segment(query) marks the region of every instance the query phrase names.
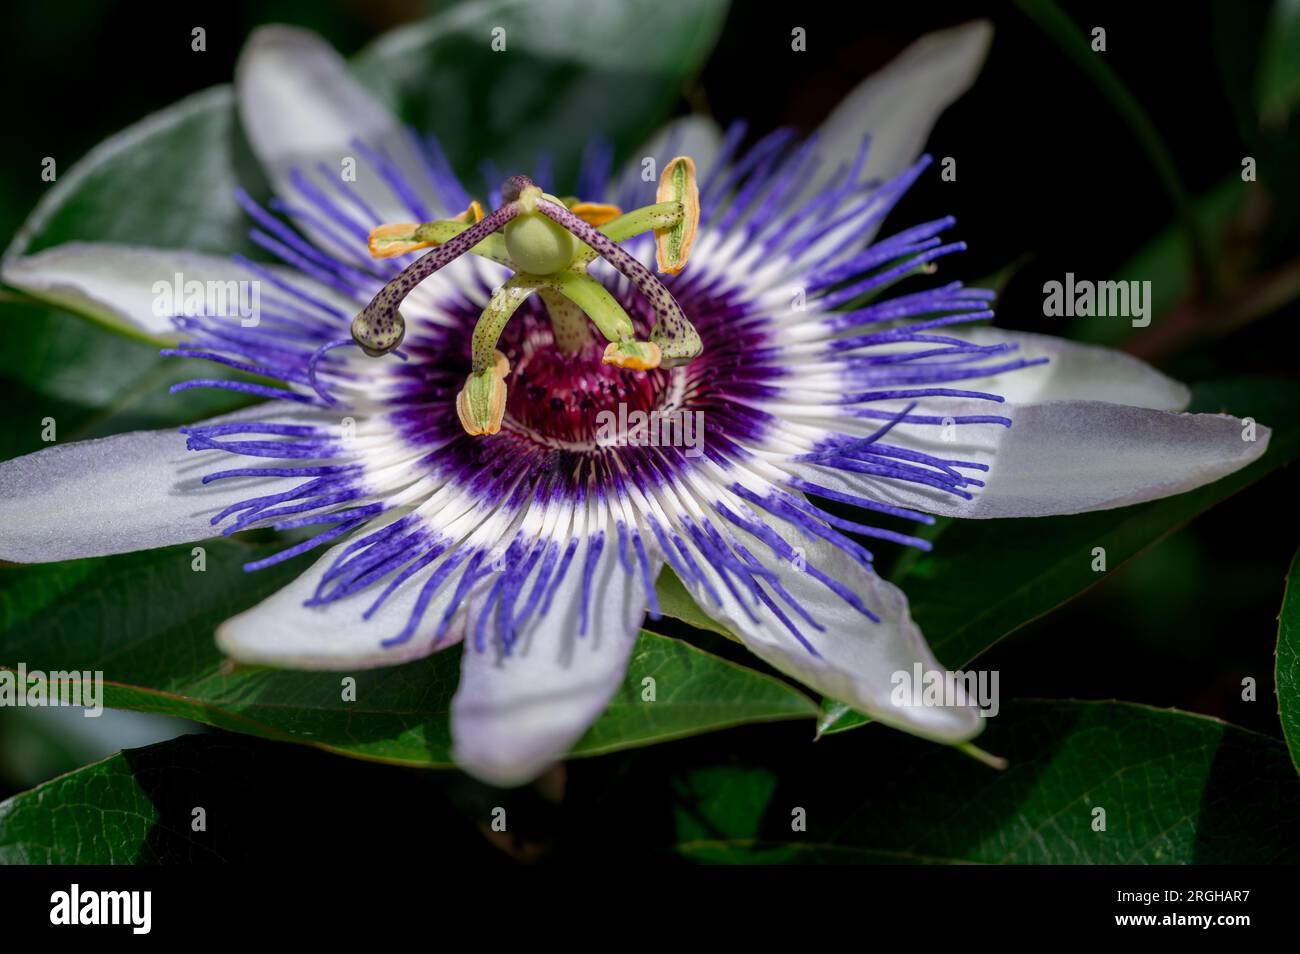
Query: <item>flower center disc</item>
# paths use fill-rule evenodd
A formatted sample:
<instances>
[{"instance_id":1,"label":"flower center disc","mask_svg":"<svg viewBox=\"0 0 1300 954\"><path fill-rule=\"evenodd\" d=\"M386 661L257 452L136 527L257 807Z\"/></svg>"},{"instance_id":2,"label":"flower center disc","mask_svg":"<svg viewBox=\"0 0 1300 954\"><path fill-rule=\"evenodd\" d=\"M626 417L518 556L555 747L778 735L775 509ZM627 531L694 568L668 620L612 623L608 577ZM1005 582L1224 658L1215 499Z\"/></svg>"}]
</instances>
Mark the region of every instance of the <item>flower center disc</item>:
<instances>
[{"instance_id":1,"label":"flower center disc","mask_svg":"<svg viewBox=\"0 0 1300 954\"><path fill-rule=\"evenodd\" d=\"M519 427L545 439L588 444L596 439L601 422L613 420L616 429L622 404L625 415L637 411L649 412L659 407L670 383L670 373L659 369L643 372L633 371L602 363L601 359L606 343L603 339L590 344L577 354L565 355L555 347L550 332L538 330L527 338L520 348L502 349L512 364L505 416ZM612 413L613 419L602 415L603 410Z\"/></svg>"}]
</instances>

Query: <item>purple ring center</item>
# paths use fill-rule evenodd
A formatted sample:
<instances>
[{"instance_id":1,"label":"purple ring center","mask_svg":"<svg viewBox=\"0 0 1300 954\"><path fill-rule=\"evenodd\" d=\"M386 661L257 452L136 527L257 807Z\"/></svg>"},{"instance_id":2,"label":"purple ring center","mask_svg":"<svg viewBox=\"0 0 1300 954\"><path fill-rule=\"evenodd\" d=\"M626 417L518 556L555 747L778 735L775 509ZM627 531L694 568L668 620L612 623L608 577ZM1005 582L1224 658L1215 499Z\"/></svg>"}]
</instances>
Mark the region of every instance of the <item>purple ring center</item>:
<instances>
[{"instance_id":1,"label":"purple ring center","mask_svg":"<svg viewBox=\"0 0 1300 954\"><path fill-rule=\"evenodd\" d=\"M603 412L611 412L617 419L637 411L649 412L661 406L670 383L670 373L664 370L634 371L601 362L607 342L599 338L575 354L564 354L555 346L550 329L538 324L511 343L503 339L498 346L511 363L506 406L506 420L545 439L584 443L596 439Z\"/></svg>"}]
</instances>

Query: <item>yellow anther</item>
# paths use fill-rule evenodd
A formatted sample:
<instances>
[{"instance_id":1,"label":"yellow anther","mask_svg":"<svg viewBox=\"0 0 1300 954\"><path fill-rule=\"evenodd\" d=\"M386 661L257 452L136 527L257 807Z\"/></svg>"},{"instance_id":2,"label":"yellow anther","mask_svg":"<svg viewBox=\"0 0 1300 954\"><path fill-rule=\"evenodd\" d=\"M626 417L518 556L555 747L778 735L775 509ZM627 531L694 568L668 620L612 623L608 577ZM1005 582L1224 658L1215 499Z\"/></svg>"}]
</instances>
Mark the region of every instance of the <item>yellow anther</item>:
<instances>
[{"instance_id":1,"label":"yellow anther","mask_svg":"<svg viewBox=\"0 0 1300 954\"><path fill-rule=\"evenodd\" d=\"M370 231L368 242L369 253L376 258L384 258L398 256L422 248L430 246L432 243L416 239L416 233L420 226L416 223L381 224Z\"/></svg>"},{"instance_id":2,"label":"yellow anther","mask_svg":"<svg viewBox=\"0 0 1300 954\"><path fill-rule=\"evenodd\" d=\"M570 206L570 211L594 227L598 228L617 218L622 215L622 211L617 205L587 202L578 202Z\"/></svg>"},{"instance_id":3,"label":"yellow anther","mask_svg":"<svg viewBox=\"0 0 1300 954\"><path fill-rule=\"evenodd\" d=\"M456 403L457 414L464 430L471 436L493 435L499 432L505 412L507 390L504 379L511 371L507 358L499 351L495 351L495 365L480 372L471 373L467 378L464 388L459 392Z\"/></svg>"},{"instance_id":4,"label":"yellow anther","mask_svg":"<svg viewBox=\"0 0 1300 954\"><path fill-rule=\"evenodd\" d=\"M655 230L657 267L662 274L678 274L685 266L698 229L700 207L695 165L690 157L681 156L673 159L666 165L660 178L656 202L682 202L683 214L681 220L671 227Z\"/></svg>"},{"instance_id":5,"label":"yellow anther","mask_svg":"<svg viewBox=\"0 0 1300 954\"><path fill-rule=\"evenodd\" d=\"M659 367L662 359L661 349L652 342L630 340L619 342L612 342L607 345L602 358L603 363L615 365L629 370L644 371Z\"/></svg>"},{"instance_id":6,"label":"yellow anther","mask_svg":"<svg viewBox=\"0 0 1300 954\"><path fill-rule=\"evenodd\" d=\"M453 221L475 224L482 220L485 214L482 205L476 200L471 200L469 207L463 212L454 217Z\"/></svg>"},{"instance_id":7,"label":"yellow anther","mask_svg":"<svg viewBox=\"0 0 1300 954\"><path fill-rule=\"evenodd\" d=\"M394 257L425 248L429 248L441 244L440 239L423 239L418 237L419 230L428 228L417 223L381 224L370 231L368 242L368 248L372 257L381 258ZM471 200L469 207L463 212L446 221L471 225L475 224L484 218L484 211L478 200Z\"/></svg>"}]
</instances>

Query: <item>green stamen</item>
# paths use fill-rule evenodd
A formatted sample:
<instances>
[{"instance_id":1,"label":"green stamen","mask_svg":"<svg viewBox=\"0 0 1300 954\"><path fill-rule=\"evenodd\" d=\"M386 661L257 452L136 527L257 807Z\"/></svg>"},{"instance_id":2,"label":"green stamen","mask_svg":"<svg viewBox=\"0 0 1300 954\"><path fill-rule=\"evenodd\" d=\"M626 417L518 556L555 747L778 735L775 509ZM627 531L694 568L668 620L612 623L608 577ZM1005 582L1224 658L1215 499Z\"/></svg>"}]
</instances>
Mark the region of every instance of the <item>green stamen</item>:
<instances>
[{"instance_id":1,"label":"green stamen","mask_svg":"<svg viewBox=\"0 0 1300 954\"><path fill-rule=\"evenodd\" d=\"M532 294L545 284L545 279L524 273L515 275L494 292L475 325L472 341L472 369L477 374L495 365L496 344L507 323L519 306Z\"/></svg>"},{"instance_id":2,"label":"green stamen","mask_svg":"<svg viewBox=\"0 0 1300 954\"><path fill-rule=\"evenodd\" d=\"M672 227L682 220L683 212L682 203L670 201L646 206L628 212L599 228L599 232L614 242L621 243L637 235ZM574 261L574 266L586 265L598 257L598 253L588 245L583 243Z\"/></svg>"},{"instance_id":3,"label":"green stamen","mask_svg":"<svg viewBox=\"0 0 1300 954\"><path fill-rule=\"evenodd\" d=\"M428 242L438 245L444 243L469 228L474 223L467 223L450 220L440 220L421 224L414 233L417 241ZM508 253L504 237L500 234L491 234L468 251L472 253L507 266L513 268L513 264Z\"/></svg>"}]
</instances>

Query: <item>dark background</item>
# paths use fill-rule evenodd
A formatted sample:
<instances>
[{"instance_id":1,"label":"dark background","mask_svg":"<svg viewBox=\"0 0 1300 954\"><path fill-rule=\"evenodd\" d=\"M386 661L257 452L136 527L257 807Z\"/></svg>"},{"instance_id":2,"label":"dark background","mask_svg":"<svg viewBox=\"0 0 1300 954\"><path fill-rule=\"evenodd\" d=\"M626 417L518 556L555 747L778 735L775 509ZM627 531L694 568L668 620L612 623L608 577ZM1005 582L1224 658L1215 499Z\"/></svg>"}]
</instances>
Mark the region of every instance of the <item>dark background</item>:
<instances>
[{"instance_id":1,"label":"dark background","mask_svg":"<svg viewBox=\"0 0 1300 954\"><path fill-rule=\"evenodd\" d=\"M944 114L928 150L959 161L956 183L928 174L893 214L896 225L956 214L958 235L972 246L955 267L963 278L1005 280L998 324L1040 332L1076 334L1042 317L1042 283L1066 273L1099 279L1114 276L1149 239L1172 226L1174 208L1133 135L1101 93L1024 14L1009 4L805 4L776 6L736 0L720 45L698 82L683 90L677 110L710 112L722 122L745 116L753 136L785 123L810 131L845 93L924 32L982 15L995 21L996 36L987 65L972 92ZM1279 734L1271 670L1284 573L1295 548L1295 475L1283 469L1154 546L1077 601L1022 630L983 659L981 667L1003 670L1003 683L1035 686L1043 697L1135 700L1210 714L1273 735ZM279 21L311 27L349 55L382 31L447 4L371 0L231 2L209 7L66 0L57 10L34 4L8 5L0 15L6 53L0 63L9 144L0 154L0 235L17 229L46 186L38 177L42 157L56 156L61 173L102 138L191 92L230 80L241 44L255 25ZM1261 184L1243 224L1247 274L1262 274L1297 257L1297 130L1261 131L1253 113L1252 70L1268 8L1266 3L1108 4L1068 2L1062 5L1079 26L1107 28L1107 61L1154 120L1192 197L1238 175L1244 155L1259 159ZM1247 373L1297 375L1290 325L1299 317L1293 303L1259 315L1227 338L1211 330L1157 346L1145 356L1176 377L1191 381ZM703 737L639 759L686 757L766 746L797 731L760 726ZM192 55L188 38L194 25L207 28L207 54ZM808 29L808 53L789 52L792 26ZM1258 702L1241 701L1242 677L1258 679ZM373 768L364 778L396 777L396 770Z\"/></svg>"}]
</instances>

